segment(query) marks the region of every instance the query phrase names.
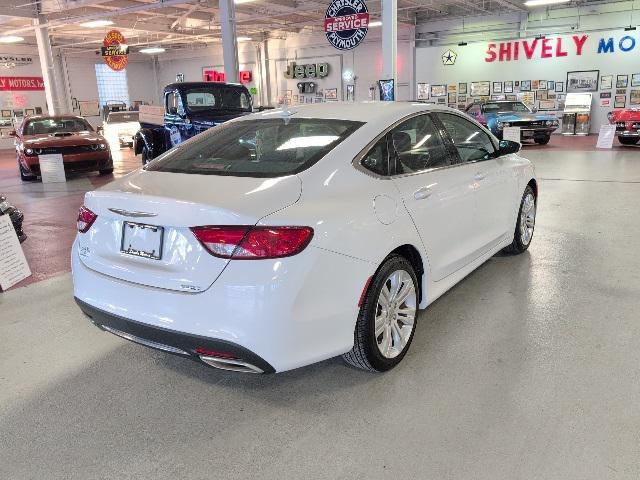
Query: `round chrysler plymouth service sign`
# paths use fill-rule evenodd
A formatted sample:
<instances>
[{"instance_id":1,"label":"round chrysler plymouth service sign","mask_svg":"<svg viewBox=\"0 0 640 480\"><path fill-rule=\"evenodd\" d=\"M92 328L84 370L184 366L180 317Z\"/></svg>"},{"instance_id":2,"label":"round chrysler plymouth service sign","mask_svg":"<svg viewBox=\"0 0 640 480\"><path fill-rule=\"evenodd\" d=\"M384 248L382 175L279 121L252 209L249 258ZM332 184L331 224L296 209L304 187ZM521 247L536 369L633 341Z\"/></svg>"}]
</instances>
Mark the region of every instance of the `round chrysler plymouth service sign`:
<instances>
[{"instance_id":1,"label":"round chrysler plymouth service sign","mask_svg":"<svg viewBox=\"0 0 640 480\"><path fill-rule=\"evenodd\" d=\"M106 64L112 69L116 71L124 70L128 62L128 47L125 39L121 32L113 30L107 33L103 41L101 52Z\"/></svg>"},{"instance_id":2,"label":"round chrysler plymouth service sign","mask_svg":"<svg viewBox=\"0 0 640 480\"><path fill-rule=\"evenodd\" d=\"M369 23L369 15L367 7L363 1L359 0L333 0L326 12L325 17L324 27L327 39L334 47L340 50L349 50L354 48L360 44L367 35Z\"/></svg>"}]
</instances>

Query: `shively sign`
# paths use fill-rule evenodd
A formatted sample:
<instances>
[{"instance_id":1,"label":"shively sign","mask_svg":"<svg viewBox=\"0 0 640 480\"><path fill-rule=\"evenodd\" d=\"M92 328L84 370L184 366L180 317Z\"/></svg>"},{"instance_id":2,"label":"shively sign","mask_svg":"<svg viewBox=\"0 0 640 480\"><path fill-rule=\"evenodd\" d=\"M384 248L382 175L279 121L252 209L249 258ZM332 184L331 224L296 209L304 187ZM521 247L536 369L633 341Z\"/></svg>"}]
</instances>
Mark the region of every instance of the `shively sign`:
<instances>
[{"instance_id":1,"label":"shively sign","mask_svg":"<svg viewBox=\"0 0 640 480\"><path fill-rule=\"evenodd\" d=\"M42 77L0 77L0 91L35 91L44 90L44 83Z\"/></svg>"},{"instance_id":2,"label":"shively sign","mask_svg":"<svg viewBox=\"0 0 640 480\"><path fill-rule=\"evenodd\" d=\"M619 35L607 36L591 36L587 34L579 34L547 38L543 37L502 42L488 43L485 54L484 61L489 63L494 62L504 62L524 60L531 60L580 56L585 53L610 54L629 54L634 51L640 51L640 39L625 32Z\"/></svg>"}]
</instances>

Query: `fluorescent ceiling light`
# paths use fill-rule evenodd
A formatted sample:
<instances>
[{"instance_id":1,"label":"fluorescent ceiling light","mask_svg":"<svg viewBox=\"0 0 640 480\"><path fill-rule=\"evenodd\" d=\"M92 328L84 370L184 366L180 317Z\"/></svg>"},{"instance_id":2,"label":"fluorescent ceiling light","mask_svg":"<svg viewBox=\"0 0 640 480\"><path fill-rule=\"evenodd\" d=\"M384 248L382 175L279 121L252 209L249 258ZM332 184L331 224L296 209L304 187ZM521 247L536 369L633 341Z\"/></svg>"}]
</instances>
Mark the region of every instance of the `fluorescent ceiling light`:
<instances>
[{"instance_id":1,"label":"fluorescent ceiling light","mask_svg":"<svg viewBox=\"0 0 640 480\"><path fill-rule=\"evenodd\" d=\"M234 0L234 3L237 4L241 4L253 2L256 0Z\"/></svg>"},{"instance_id":2,"label":"fluorescent ceiling light","mask_svg":"<svg viewBox=\"0 0 640 480\"><path fill-rule=\"evenodd\" d=\"M144 48L140 50L139 49L139 53L152 54L161 53L166 51L164 48L160 47L147 47L149 48Z\"/></svg>"},{"instance_id":3,"label":"fluorescent ceiling light","mask_svg":"<svg viewBox=\"0 0 640 480\"><path fill-rule=\"evenodd\" d=\"M237 36L237 41L239 42L250 41L253 39L250 37L239 36L238 38Z\"/></svg>"},{"instance_id":4,"label":"fluorescent ceiling light","mask_svg":"<svg viewBox=\"0 0 640 480\"><path fill-rule=\"evenodd\" d=\"M7 36L0 36L0 43L16 43L24 41L24 38L22 37L10 35L5 35Z\"/></svg>"},{"instance_id":5,"label":"fluorescent ceiling light","mask_svg":"<svg viewBox=\"0 0 640 480\"><path fill-rule=\"evenodd\" d=\"M528 0L524 2L524 5L528 7L533 7L549 5L556 4L567 3L571 0Z\"/></svg>"},{"instance_id":6,"label":"fluorescent ceiling light","mask_svg":"<svg viewBox=\"0 0 640 480\"><path fill-rule=\"evenodd\" d=\"M377 27L382 26L382 21L371 21L373 22L369 22L368 26L371 27Z\"/></svg>"},{"instance_id":7,"label":"fluorescent ceiling light","mask_svg":"<svg viewBox=\"0 0 640 480\"><path fill-rule=\"evenodd\" d=\"M80 26L88 28L97 28L106 26L113 25L114 22L110 20L106 20L102 19L104 20L96 20L83 23L80 24Z\"/></svg>"}]
</instances>

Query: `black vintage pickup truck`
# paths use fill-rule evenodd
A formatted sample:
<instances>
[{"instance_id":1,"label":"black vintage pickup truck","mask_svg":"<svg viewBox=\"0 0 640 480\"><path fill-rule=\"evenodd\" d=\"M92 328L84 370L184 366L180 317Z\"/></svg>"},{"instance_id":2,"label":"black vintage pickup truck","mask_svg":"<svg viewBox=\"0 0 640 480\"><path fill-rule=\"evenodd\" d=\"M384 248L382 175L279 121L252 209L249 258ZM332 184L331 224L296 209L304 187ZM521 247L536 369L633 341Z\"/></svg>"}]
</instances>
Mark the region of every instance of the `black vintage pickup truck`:
<instances>
[{"instance_id":1,"label":"black vintage pickup truck","mask_svg":"<svg viewBox=\"0 0 640 480\"><path fill-rule=\"evenodd\" d=\"M167 85L164 90L164 115L163 120L158 119L157 123L151 123L145 120L141 110L141 128L134 138L134 148L135 154L142 154L142 161L143 165L173 147L194 136L218 124L249 113L253 111L252 98L250 93L246 87L240 84L234 84L211 82L183 82Z\"/></svg>"}]
</instances>

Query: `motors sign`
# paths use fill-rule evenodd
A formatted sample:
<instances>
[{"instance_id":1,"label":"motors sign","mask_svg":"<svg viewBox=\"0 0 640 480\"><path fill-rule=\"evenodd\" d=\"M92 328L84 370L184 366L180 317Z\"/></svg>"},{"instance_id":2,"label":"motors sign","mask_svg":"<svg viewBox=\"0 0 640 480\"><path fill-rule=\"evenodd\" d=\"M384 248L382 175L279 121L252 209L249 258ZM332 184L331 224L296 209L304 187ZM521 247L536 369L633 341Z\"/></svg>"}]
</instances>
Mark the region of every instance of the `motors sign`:
<instances>
[{"instance_id":1,"label":"motors sign","mask_svg":"<svg viewBox=\"0 0 640 480\"><path fill-rule=\"evenodd\" d=\"M107 65L116 72L124 69L128 63L128 46L122 33L116 30L112 30L107 33L103 41L103 45L101 48L101 53Z\"/></svg>"},{"instance_id":2,"label":"motors sign","mask_svg":"<svg viewBox=\"0 0 640 480\"><path fill-rule=\"evenodd\" d=\"M363 41L367 34L369 23L369 15L367 7L363 1L359 0L333 0L326 11L324 25L325 33L328 40L336 49L343 50L350 50L356 47Z\"/></svg>"},{"instance_id":3,"label":"motors sign","mask_svg":"<svg viewBox=\"0 0 640 480\"><path fill-rule=\"evenodd\" d=\"M2 76L0 79L0 91L39 91L44 90L44 83L42 77L10 77Z\"/></svg>"}]
</instances>

